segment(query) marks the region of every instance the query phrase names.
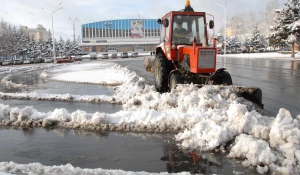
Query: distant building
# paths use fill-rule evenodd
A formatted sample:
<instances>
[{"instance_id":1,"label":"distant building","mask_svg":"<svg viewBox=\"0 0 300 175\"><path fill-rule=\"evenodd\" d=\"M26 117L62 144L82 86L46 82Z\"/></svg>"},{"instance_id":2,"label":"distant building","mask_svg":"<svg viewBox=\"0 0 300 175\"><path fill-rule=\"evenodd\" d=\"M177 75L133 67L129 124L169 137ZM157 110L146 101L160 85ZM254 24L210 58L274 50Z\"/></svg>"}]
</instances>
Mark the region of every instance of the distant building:
<instances>
[{"instance_id":1,"label":"distant building","mask_svg":"<svg viewBox=\"0 0 300 175\"><path fill-rule=\"evenodd\" d=\"M38 24L36 28L29 28L26 26L21 26L21 29L26 33L28 33L31 38L33 38L34 41L37 42L41 40L45 40L44 41L48 40L49 36L49 32L47 31L46 30L41 24Z\"/></svg>"},{"instance_id":2,"label":"distant building","mask_svg":"<svg viewBox=\"0 0 300 175\"><path fill-rule=\"evenodd\" d=\"M145 52L154 51L156 47L160 42L161 37L160 32L161 25L157 23L157 19L118 19L114 20L108 20L90 23L81 25L81 29L82 43L79 44L84 51L91 52Z\"/></svg>"}]
</instances>

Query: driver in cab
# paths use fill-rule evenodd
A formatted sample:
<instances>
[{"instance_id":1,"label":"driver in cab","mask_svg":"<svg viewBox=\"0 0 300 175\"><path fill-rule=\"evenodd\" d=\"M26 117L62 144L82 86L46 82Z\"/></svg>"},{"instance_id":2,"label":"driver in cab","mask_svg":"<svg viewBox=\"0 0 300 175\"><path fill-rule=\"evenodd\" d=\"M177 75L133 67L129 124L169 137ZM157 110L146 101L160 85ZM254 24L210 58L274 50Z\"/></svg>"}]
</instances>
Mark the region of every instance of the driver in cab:
<instances>
[{"instance_id":1,"label":"driver in cab","mask_svg":"<svg viewBox=\"0 0 300 175\"><path fill-rule=\"evenodd\" d=\"M186 42L187 41L187 37L189 32L186 30L188 29L182 28L182 23L180 22L176 22L176 27L173 32L173 41L176 43Z\"/></svg>"}]
</instances>

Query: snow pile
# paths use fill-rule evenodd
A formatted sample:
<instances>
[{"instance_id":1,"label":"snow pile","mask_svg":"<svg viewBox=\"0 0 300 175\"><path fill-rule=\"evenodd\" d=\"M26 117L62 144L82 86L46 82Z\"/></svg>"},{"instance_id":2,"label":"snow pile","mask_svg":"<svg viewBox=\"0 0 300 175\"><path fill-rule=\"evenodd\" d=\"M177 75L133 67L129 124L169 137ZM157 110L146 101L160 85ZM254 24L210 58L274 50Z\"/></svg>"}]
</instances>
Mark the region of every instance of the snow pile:
<instances>
[{"instance_id":1,"label":"snow pile","mask_svg":"<svg viewBox=\"0 0 300 175\"><path fill-rule=\"evenodd\" d=\"M34 88L27 85L14 83L11 81L9 79L10 76L5 76L7 77L4 77L1 81L2 84L6 87L10 89L13 88L28 90L30 90L34 89Z\"/></svg>"},{"instance_id":2,"label":"snow pile","mask_svg":"<svg viewBox=\"0 0 300 175\"><path fill-rule=\"evenodd\" d=\"M57 101L78 102L97 103L103 103L120 104L121 102L117 100L113 97L104 95L85 95L83 96L71 94L47 94L35 92L23 93L4 93L0 92L0 99L6 100L10 99L27 100L44 100Z\"/></svg>"},{"instance_id":3,"label":"snow pile","mask_svg":"<svg viewBox=\"0 0 300 175\"><path fill-rule=\"evenodd\" d=\"M120 66L119 65L108 62L103 62L100 64L98 63L80 64L65 65L65 66L55 70L49 71L44 73L43 77L45 77L49 79L58 81L78 83L91 84L110 85L115 86L123 84L126 79L127 79L127 75L125 74L129 71L127 69Z\"/></svg>"},{"instance_id":4,"label":"snow pile","mask_svg":"<svg viewBox=\"0 0 300 175\"><path fill-rule=\"evenodd\" d=\"M2 171L3 172L7 172L15 174L15 173L20 174L34 174L61 175L67 175L72 174L72 175L93 174L100 174L131 175L148 175L153 174L166 175L170 175L170 174L166 172L160 173L150 173L142 171L142 172L125 171L121 170L107 170L99 168L95 169L83 169L76 167L75 167L70 164L63 165L57 166L46 166L39 163L33 163L26 165L19 164L12 162L0 162L0 175ZM191 174L187 172L184 172L180 173L174 173L177 175L189 175Z\"/></svg>"}]
</instances>

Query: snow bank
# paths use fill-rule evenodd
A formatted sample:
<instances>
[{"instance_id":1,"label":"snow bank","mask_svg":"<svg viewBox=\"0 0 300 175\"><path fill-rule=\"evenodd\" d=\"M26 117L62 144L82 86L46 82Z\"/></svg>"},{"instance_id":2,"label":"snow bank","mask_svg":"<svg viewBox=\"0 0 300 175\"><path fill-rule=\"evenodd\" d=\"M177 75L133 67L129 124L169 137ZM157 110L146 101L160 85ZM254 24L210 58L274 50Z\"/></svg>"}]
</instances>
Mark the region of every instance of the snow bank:
<instances>
[{"instance_id":1,"label":"snow bank","mask_svg":"<svg viewBox=\"0 0 300 175\"><path fill-rule=\"evenodd\" d=\"M107 170L99 168L95 169L83 169L76 167L75 167L70 164L63 165L57 166L46 166L39 163L33 163L25 165L23 164L19 164L12 162L0 162L0 175L2 171L3 172L6 172L15 174L34 174L61 175L67 175L72 174L72 175L93 174L105 174L126 175L145 175L154 174L165 175L169 175L169 173L165 172L158 173L138 172L129 171L117 170ZM181 173L174 173L172 174L181 175L187 175L191 174L187 172L183 172Z\"/></svg>"}]
</instances>

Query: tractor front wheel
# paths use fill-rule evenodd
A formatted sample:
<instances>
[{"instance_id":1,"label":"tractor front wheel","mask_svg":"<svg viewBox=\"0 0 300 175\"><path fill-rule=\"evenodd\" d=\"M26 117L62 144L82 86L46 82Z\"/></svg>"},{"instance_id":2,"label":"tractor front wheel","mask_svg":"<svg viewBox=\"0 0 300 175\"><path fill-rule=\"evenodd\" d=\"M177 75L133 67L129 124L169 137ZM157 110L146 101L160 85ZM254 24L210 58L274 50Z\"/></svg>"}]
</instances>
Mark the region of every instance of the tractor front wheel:
<instances>
[{"instance_id":1,"label":"tractor front wheel","mask_svg":"<svg viewBox=\"0 0 300 175\"><path fill-rule=\"evenodd\" d=\"M163 54L162 53L158 53L160 54L157 54L154 62L154 73L155 83L155 87L157 91L163 93L168 91L169 90L168 85L168 78L169 74L171 71L173 66L171 62L172 61L167 60Z\"/></svg>"},{"instance_id":2,"label":"tractor front wheel","mask_svg":"<svg viewBox=\"0 0 300 175\"><path fill-rule=\"evenodd\" d=\"M233 85L231 76L224 68L220 68L222 69L217 70L213 76L212 74L212 76L209 80L209 81L213 81L212 85L232 85L232 83ZM211 83L206 83L209 84Z\"/></svg>"},{"instance_id":3,"label":"tractor front wheel","mask_svg":"<svg viewBox=\"0 0 300 175\"><path fill-rule=\"evenodd\" d=\"M178 84L182 84L183 83L181 75L179 72L175 71L176 72L172 72L169 80L169 86L170 90L173 89L175 89Z\"/></svg>"},{"instance_id":4,"label":"tractor front wheel","mask_svg":"<svg viewBox=\"0 0 300 175\"><path fill-rule=\"evenodd\" d=\"M231 76L227 71L223 71L222 74L223 80L223 84L226 85L232 85L232 83L233 85Z\"/></svg>"}]
</instances>

